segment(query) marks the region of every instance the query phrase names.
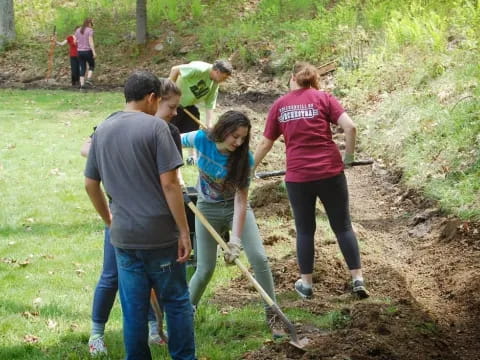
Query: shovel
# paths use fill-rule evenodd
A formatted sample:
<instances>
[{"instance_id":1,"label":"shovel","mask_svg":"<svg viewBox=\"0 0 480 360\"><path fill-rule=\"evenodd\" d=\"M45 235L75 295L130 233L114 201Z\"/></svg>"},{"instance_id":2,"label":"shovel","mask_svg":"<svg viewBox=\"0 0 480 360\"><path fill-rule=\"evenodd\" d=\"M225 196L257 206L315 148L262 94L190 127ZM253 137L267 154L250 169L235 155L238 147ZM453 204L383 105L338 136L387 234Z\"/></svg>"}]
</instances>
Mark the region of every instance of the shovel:
<instances>
[{"instance_id":1,"label":"shovel","mask_svg":"<svg viewBox=\"0 0 480 360\"><path fill-rule=\"evenodd\" d=\"M259 172L255 173L255 177L258 178L263 179L275 176L278 176L285 175L286 171L284 170L277 170L273 171ZM363 160L353 161L350 166L358 166L374 164L372 159L366 159L368 160Z\"/></svg>"},{"instance_id":2,"label":"shovel","mask_svg":"<svg viewBox=\"0 0 480 360\"><path fill-rule=\"evenodd\" d=\"M203 129L207 129L207 127L194 115L188 110L186 108L182 107L182 110L193 120Z\"/></svg>"},{"instance_id":3,"label":"shovel","mask_svg":"<svg viewBox=\"0 0 480 360\"><path fill-rule=\"evenodd\" d=\"M234 262L239 268L260 294L264 301L267 303L271 310L275 312L279 317L288 330L291 340L289 343L299 349L302 349L307 344L308 340L306 338L299 340L294 326L287 318L278 306L266 292L254 277L250 273L246 267L241 262L237 257ZM190 199L187 194L184 194L184 200L187 205L203 225L210 233L223 250L224 251L228 252L229 250L228 246L222 238L198 209Z\"/></svg>"}]
</instances>

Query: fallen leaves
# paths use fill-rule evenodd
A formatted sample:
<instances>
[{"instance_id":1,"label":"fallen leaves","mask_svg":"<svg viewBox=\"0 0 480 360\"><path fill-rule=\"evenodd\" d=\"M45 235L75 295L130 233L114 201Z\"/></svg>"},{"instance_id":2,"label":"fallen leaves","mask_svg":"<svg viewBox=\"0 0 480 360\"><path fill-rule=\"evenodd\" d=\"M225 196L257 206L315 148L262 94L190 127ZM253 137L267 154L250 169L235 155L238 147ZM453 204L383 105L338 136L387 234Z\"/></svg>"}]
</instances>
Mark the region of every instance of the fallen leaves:
<instances>
[{"instance_id":1,"label":"fallen leaves","mask_svg":"<svg viewBox=\"0 0 480 360\"><path fill-rule=\"evenodd\" d=\"M25 259L25 260L18 263L19 266L21 267L25 267L30 264L30 259L29 258Z\"/></svg>"},{"instance_id":2,"label":"fallen leaves","mask_svg":"<svg viewBox=\"0 0 480 360\"><path fill-rule=\"evenodd\" d=\"M14 258L10 257L4 257L6 258L1 258L0 261L7 264L14 264L18 261Z\"/></svg>"},{"instance_id":3,"label":"fallen leaves","mask_svg":"<svg viewBox=\"0 0 480 360\"><path fill-rule=\"evenodd\" d=\"M29 334L28 334L24 336L24 342L29 344L33 344L38 343L40 338L37 336Z\"/></svg>"},{"instance_id":4,"label":"fallen leaves","mask_svg":"<svg viewBox=\"0 0 480 360\"><path fill-rule=\"evenodd\" d=\"M81 276L85 274L85 271L82 269L76 269L75 272L78 276Z\"/></svg>"},{"instance_id":5,"label":"fallen leaves","mask_svg":"<svg viewBox=\"0 0 480 360\"><path fill-rule=\"evenodd\" d=\"M53 330L57 327L58 323L54 320L52 319L48 319L47 322L47 328L51 330Z\"/></svg>"},{"instance_id":6,"label":"fallen leaves","mask_svg":"<svg viewBox=\"0 0 480 360\"><path fill-rule=\"evenodd\" d=\"M26 311L22 313L22 316L27 319L34 319L38 317L39 316L39 312L37 311Z\"/></svg>"},{"instance_id":7,"label":"fallen leaves","mask_svg":"<svg viewBox=\"0 0 480 360\"><path fill-rule=\"evenodd\" d=\"M60 171L58 168L54 168L49 171L49 174L55 176L64 176L65 174L65 173Z\"/></svg>"},{"instance_id":8,"label":"fallen leaves","mask_svg":"<svg viewBox=\"0 0 480 360\"><path fill-rule=\"evenodd\" d=\"M36 307L36 308L40 306L41 305L43 301L42 298L38 297L34 299L33 302L34 307Z\"/></svg>"}]
</instances>

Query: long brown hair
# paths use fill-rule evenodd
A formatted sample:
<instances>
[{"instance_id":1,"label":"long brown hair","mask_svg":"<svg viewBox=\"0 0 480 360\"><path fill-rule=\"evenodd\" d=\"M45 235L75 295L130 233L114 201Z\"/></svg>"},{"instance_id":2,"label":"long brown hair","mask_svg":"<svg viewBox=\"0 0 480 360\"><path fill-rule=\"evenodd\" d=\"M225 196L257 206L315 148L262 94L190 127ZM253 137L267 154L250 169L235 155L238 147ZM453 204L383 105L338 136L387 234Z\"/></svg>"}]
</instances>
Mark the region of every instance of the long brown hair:
<instances>
[{"instance_id":1,"label":"long brown hair","mask_svg":"<svg viewBox=\"0 0 480 360\"><path fill-rule=\"evenodd\" d=\"M308 88L312 87L318 90L319 88L319 81L320 77L317 69L312 65L306 62L299 62L294 65L293 69L293 73L296 82L300 87L304 88Z\"/></svg>"},{"instance_id":2,"label":"long brown hair","mask_svg":"<svg viewBox=\"0 0 480 360\"><path fill-rule=\"evenodd\" d=\"M222 142L227 138L227 136L234 132L240 127L245 127L248 129L248 133L243 143L234 151L229 154L227 165L227 175L225 179L225 183L230 183L241 189L248 186L250 172L249 151L249 146L251 131L251 123L249 118L244 114L242 112L230 110L222 114L212 130L210 130L208 135L211 140L217 143Z\"/></svg>"},{"instance_id":3,"label":"long brown hair","mask_svg":"<svg viewBox=\"0 0 480 360\"><path fill-rule=\"evenodd\" d=\"M83 25L82 25L80 30L81 34L84 34L85 29L88 27L92 27L93 25L93 20L90 18L88 18L84 20Z\"/></svg>"}]
</instances>

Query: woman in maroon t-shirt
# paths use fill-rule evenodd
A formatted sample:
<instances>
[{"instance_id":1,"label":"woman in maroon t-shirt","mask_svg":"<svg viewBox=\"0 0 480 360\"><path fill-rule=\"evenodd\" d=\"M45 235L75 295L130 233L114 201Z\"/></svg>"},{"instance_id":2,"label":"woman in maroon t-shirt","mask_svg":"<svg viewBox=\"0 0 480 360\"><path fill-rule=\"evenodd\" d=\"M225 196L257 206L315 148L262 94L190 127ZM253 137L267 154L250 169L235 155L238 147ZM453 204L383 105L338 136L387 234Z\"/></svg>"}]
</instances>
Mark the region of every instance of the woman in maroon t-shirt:
<instances>
[{"instance_id":1,"label":"woman in maroon t-shirt","mask_svg":"<svg viewBox=\"0 0 480 360\"><path fill-rule=\"evenodd\" d=\"M68 43L69 47L69 51L71 71L71 78L72 86L79 86L79 63L77 47L77 41L75 36L75 32L79 27L78 25L74 30L74 34L70 35L64 40L60 42L57 41L56 44L62 46Z\"/></svg>"},{"instance_id":2,"label":"woman in maroon t-shirt","mask_svg":"<svg viewBox=\"0 0 480 360\"><path fill-rule=\"evenodd\" d=\"M282 134L284 138L286 149L286 162L287 166L285 181L289 199L294 214L297 237L297 255L301 278L295 284L295 289L302 298L309 298L313 296L312 277L314 262L314 236L316 228L315 209L316 201L318 197L324 206L331 227L336 237L353 279L353 292L362 299L369 296L364 284L357 239L351 225L348 201L348 191L344 168L350 166L354 159L356 128L354 123L337 100L329 94L319 90L319 74L315 67L307 63L297 63L294 68L290 81L290 92L278 99L271 108L268 115L262 140L255 151L255 168L272 148L274 142ZM337 124L344 130L346 145L343 161L337 146L332 138L330 124Z\"/></svg>"}]
</instances>

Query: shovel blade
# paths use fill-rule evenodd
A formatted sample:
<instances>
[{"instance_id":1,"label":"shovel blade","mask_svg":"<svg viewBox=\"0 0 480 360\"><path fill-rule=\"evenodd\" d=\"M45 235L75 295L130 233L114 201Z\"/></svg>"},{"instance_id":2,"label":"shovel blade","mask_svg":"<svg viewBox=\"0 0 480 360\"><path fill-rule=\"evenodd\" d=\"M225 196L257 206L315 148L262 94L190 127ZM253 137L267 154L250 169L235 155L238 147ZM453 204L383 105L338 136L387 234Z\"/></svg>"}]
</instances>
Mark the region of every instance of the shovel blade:
<instances>
[{"instance_id":1,"label":"shovel blade","mask_svg":"<svg viewBox=\"0 0 480 360\"><path fill-rule=\"evenodd\" d=\"M303 338L301 339L297 339L297 341L292 340L288 342L290 344L298 349L303 350L304 350L304 347L311 341L307 338Z\"/></svg>"}]
</instances>

